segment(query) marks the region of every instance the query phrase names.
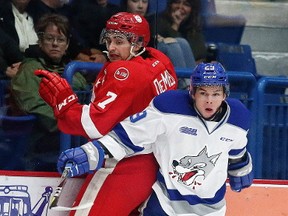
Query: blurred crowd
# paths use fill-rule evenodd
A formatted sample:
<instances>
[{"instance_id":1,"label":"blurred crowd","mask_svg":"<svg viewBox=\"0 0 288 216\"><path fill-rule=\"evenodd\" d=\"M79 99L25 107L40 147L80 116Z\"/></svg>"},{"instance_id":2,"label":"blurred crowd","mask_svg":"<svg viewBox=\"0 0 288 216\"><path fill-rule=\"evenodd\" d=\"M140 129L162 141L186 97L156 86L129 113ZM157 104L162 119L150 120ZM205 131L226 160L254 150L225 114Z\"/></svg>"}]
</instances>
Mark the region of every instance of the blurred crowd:
<instances>
[{"instance_id":1,"label":"blurred crowd","mask_svg":"<svg viewBox=\"0 0 288 216\"><path fill-rule=\"evenodd\" d=\"M118 5L111 3L107 0L0 0L0 79L9 81L10 85L8 92L8 107L6 115L19 116L32 114L37 116L37 121L34 127L27 152L26 169L33 170L50 170L55 168L54 164L59 152L59 130L52 110L42 99L38 93L40 78L34 75L35 69L42 69L57 73L62 77L65 66L72 61L93 62L104 63L109 60L105 52L106 46L100 43L101 34L109 18L118 12L124 11L145 16L150 26L150 41L148 46L153 47L161 51L169 57L174 67L187 68L193 68L200 62L211 61L202 31L202 23L200 14L201 0L168 0L166 9L159 12L150 10L152 1L146 0L121 0ZM73 90L85 90L88 84L94 83L95 77L87 76L77 73L73 80ZM189 85L189 79L178 79L178 89L187 89ZM49 160L42 165L35 168L35 162L43 158L44 152Z\"/></svg>"},{"instance_id":2,"label":"blurred crowd","mask_svg":"<svg viewBox=\"0 0 288 216\"><path fill-rule=\"evenodd\" d=\"M145 16L150 24L151 36L150 46L155 47L166 54L171 60L175 67L194 67L196 63L204 61L207 55L207 49L205 45L205 39L201 31L200 0L188 0L183 2L175 0L169 1L166 9L159 14L155 12L148 13L149 5L149 0L121 0L119 5L113 4L106 0L75 0L71 1L57 0L0 0L0 35L1 39L0 46L0 73L1 79L12 78L16 74L20 64L25 58L34 58L39 56L39 33L35 28L41 17L46 14L56 13L64 16L68 18L69 22L70 33L68 37L69 41L69 45L64 55L66 63L73 60L105 63L107 59L104 53L105 47L99 44L99 38L107 20L112 15L120 11L125 11L139 14Z\"/></svg>"}]
</instances>

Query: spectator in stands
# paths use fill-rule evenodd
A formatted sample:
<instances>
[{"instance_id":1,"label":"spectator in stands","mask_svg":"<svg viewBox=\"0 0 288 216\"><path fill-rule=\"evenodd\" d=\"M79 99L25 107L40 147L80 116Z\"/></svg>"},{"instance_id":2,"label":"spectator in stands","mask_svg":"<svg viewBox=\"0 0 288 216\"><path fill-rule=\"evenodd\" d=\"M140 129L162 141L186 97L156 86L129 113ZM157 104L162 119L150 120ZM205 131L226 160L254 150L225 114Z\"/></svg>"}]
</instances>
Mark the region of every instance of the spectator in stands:
<instances>
[{"instance_id":1,"label":"spectator in stands","mask_svg":"<svg viewBox=\"0 0 288 216\"><path fill-rule=\"evenodd\" d=\"M35 74L43 76L39 91L41 95L54 110L58 121L58 127L66 133L80 135L84 136L90 140L99 138L111 130L113 126L128 116L141 110L148 105L152 98L165 91L177 88L177 80L175 70L169 58L159 51L147 46L150 39L150 31L148 22L142 16L125 12L121 12L112 16L108 21L101 37L101 42L105 43L109 60L99 73L93 89L92 99L90 105L83 105L79 103L71 89L65 85L65 80L43 70L36 70ZM107 158L106 165L110 166L110 172L97 172L92 179L88 177L82 188L85 188L91 179L91 181L82 199L85 203L86 194L90 194L89 202L94 202L93 206L82 211L79 209L81 215L102 216L113 215L122 216L126 216L149 196L152 190L152 185L155 181L157 167L153 155L147 154L139 157L129 158L117 164ZM57 104L62 104L64 99L68 97L73 99L59 110ZM85 191L81 190L79 200ZM52 93L49 89L57 90ZM79 204L76 200L75 205Z\"/></svg>"},{"instance_id":2,"label":"spectator in stands","mask_svg":"<svg viewBox=\"0 0 288 216\"><path fill-rule=\"evenodd\" d=\"M56 166L55 162L57 157L59 154L59 132L56 121L54 117L53 111L38 94L38 90L41 78L33 74L36 69L44 69L50 72L56 71L61 77L66 63L65 58L65 54L69 44L70 35L69 22L67 18L63 16L55 14L46 14L40 18L35 28L36 31L39 38L39 45L41 52L39 57L35 58L26 58L22 63L16 76L12 78L11 82L12 88L12 98L15 103L10 112L13 115L34 114L37 118L37 122L29 142L29 148L27 152L27 170L34 170L43 171L45 170L54 171ZM74 78L73 87L76 89L84 89L86 86L86 80L81 74L77 73Z\"/></svg>"},{"instance_id":3,"label":"spectator in stands","mask_svg":"<svg viewBox=\"0 0 288 216\"><path fill-rule=\"evenodd\" d=\"M174 38L164 38L158 34L157 29L155 31L155 18L156 14L146 14L149 6L149 0L121 0L121 6L122 10L125 10L129 12L146 16L147 19L150 24L151 33L151 37L153 40L156 36L157 41L151 40L149 45L155 47L161 51L169 57L175 67L184 68L194 68L196 64L194 60L194 56L190 46L186 39L180 37ZM189 85L189 79L178 79L178 89L186 89Z\"/></svg>"},{"instance_id":4,"label":"spectator in stands","mask_svg":"<svg viewBox=\"0 0 288 216\"><path fill-rule=\"evenodd\" d=\"M207 53L207 49L205 44L205 40L204 36L202 32L202 28L200 12L201 0L169 0L166 10L159 15L158 24L158 33L161 37L166 38L168 37L172 38L181 37L186 38L189 43L194 55L196 62L198 63L206 60Z\"/></svg>"},{"instance_id":5,"label":"spectator in stands","mask_svg":"<svg viewBox=\"0 0 288 216\"><path fill-rule=\"evenodd\" d=\"M147 14L149 1L147 0L122 0L120 5L122 10L125 11L132 13L138 14L142 16L146 16Z\"/></svg>"},{"instance_id":6,"label":"spectator in stands","mask_svg":"<svg viewBox=\"0 0 288 216\"><path fill-rule=\"evenodd\" d=\"M91 53L90 59L95 62L104 63L107 61L106 55L102 52L107 49L104 45L99 43L99 39L102 31L105 27L106 21L114 14L120 11L120 7L116 5L108 3L108 0L83 0L79 1L72 1L71 6L71 13L72 15L70 21L79 35L82 40L85 47L86 53ZM90 73L85 75L88 82L93 82L96 78L97 74Z\"/></svg>"},{"instance_id":7,"label":"spectator in stands","mask_svg":"<svg viewBox=\"0 0 288 216\"><path fill-rule=\"evenodd\" d=\"M54 13L59 14L65 16L70 20L72 20L73 15L71 11L71 6L66 4L65 5L65 1L59 0L31 0L29 4L27 9L33 18L35 24L44 14L50 13L48 14ZM76 60L90 62L104 62L107 60L103 54L101 60L99 57L96 59L89 47L86 47L84 42L77 31L73 26L73 23L70 23L71 29L71 34L69 46L67 52L67 56L72 60ZM36 49L29 50L29 55L35 57L38 55L37 50L37 46Z\"/></svg>"},{"instance_id":8,"label":"spectator in stands","mask_svg":"<svg viewBox=\"0 0 288 216\"><path fill-rule=\"evenodd\" d=\"M36 45L38 39L36 33L34 29L34 25L33 20L31 16L27 11L28 3L29 5L30 0L1 0L0 3L1 7L0 8L0 26L19 46L20 51L24 53L27 48L31 45Z\"/></svg>"},{"instance_id":9,"label":"spectator in stands","mask_svg":"<svg viewBox=\"0 0 288 216\"><path fill-rule=\"evenodd\" d=\"M0 28L0 79L9 79L16 75L19 66L24 57L19 48L17 43L8 35Z\"/></svg>"},{"instance_id":10,"label":"spectator in stands","mask_svg":"<svg viewBox=\"0 0 288 216\"><path fill-rule=\"evenodd\" d=\"M150 24L151 34L151 38L157 38L157 42L153 45L153 40L151 40L149 44L156 47L163 52L170 58L172 62L175 67L191 67L191 68L195 67L195 62L193 61L194 57L192 51L187 42L185 38L165 38L158 34L157 29L154 28L156 24L155 19L156 14L152 13L153 14L148 14L149 0L121 0L121 6L122 10L125 10L129 12L138 14L146 16L147 19Z\"/></svg>"},{"instance_id":11,"label":"spectator in stands","mask_svg":"<svg viewBox=\"0 0 288 216\"><path fill-rule=\"evenodd\" d=\"M106 21L113 15L120 11L120 7L116 5L108 3L108 0L84 0L80 1L73 1L71 4L72 12L73 16L71 18L73 25L77 30L79 34L85 41L87 47L94 48L102 51L106 49L102 44L99 44L99 39L102 31L105 27Z\"/></svg>"}]
</instances>

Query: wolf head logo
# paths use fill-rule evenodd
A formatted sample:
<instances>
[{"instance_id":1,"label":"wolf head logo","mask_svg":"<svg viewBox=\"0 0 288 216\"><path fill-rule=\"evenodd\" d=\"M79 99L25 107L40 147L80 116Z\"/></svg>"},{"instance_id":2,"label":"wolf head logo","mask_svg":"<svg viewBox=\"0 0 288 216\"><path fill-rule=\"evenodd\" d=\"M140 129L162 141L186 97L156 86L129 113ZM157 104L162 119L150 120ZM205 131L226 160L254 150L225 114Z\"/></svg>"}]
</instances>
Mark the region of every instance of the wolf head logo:
<instances>
[{"instance_id":1,"label":"wolf head logo","mask_svg":"<svg viewBox=\"0 0 288 216\"><path fill-rule=\"evenodd\" d=\"M201 185L201 180L202 182L205 178L212 170L221 154L221 153L213 155L209 157L208 156L207 151L207 147L205 146L200 152L197 156L186 156L180 159L179 161L175 160L174 159L172 163L173 173L171 173L173 178L178 177L178 181L188 186L192 185L194 190L196 185Z\"/></svg>"}]
</instances>

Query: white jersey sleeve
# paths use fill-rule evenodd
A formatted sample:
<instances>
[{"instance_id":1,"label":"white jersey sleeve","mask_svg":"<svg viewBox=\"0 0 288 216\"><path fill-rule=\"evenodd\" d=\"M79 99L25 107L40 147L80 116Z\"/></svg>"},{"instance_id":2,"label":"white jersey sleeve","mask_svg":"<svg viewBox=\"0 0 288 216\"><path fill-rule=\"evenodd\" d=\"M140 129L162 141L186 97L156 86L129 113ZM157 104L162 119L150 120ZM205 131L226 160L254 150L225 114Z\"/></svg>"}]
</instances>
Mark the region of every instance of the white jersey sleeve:
<instances>
[{"instance_id":1,"label":"white jersey sleeve","mask_svg":"<svg viewBox=\"0 0 288 216\"><path fill-rule=\"evenodd\" d=\"M156 141L158 136L165 132L164 125L161 124L162 115L154 106L152 101L149 106L142 112L138 113L127 118L123 121L115 126L112 131L102 138L99 141L108 149L115 159L120 160L125 157L133 155L151 153L152 151L152 144Z\"/></svg>"}]
</instances>

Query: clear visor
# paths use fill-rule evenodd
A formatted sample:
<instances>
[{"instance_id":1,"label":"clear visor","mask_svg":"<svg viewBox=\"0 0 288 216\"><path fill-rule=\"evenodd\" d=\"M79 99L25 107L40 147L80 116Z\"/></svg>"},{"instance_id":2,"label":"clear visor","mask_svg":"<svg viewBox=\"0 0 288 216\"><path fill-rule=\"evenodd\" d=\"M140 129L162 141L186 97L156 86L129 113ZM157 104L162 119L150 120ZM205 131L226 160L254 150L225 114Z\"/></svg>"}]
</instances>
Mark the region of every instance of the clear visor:
<instances>
[{"instance_id":1,"label":"clear visor","mask_svg":"<svg viewBox=\"0 0 288 216\"><path fill-rule=\"evenodd\" d=\"M125 32L117 30L109 30L103 29L100 36L100 40L99 43L101 44L105 44L107 43L107 39L116 38L125 38L132 44L136 44L140 46L143 46L143 41L144 43L143 37L139 37L133 33L129 32Z\"/></svg>"}]
</instances>

